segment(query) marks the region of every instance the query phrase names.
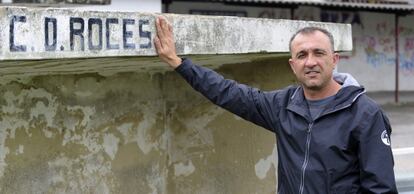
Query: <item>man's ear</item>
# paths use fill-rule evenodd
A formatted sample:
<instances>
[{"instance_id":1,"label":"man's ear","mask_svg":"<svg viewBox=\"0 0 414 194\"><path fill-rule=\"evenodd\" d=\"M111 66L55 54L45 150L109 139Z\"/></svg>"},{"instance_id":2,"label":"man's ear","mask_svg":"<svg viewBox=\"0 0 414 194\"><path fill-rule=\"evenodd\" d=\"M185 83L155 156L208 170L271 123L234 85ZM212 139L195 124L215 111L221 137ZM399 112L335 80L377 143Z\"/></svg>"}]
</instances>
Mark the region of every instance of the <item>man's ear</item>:
<instances>
[{"instance_id":1,"label":"man's ear","mask_svg":"<svg viewBox=\"0 0 414 194\"><path fill-rule=\"evenodd\" d=\"M294 62L292 58L290 58L289 61L290 66L294 74L296 74L294 67Z\"/></svg>"},{"instance_id":2,"label":"man's ear","mask_svg":"<svg viewBox=\"0 0 414 194\"><path fill-rule=\"evenodd\" d=\"M339 54L335 52L333 55L333 69L335 69L337 65L338 64L340 59L340 55Z\"/></svg>"}]
</instances>

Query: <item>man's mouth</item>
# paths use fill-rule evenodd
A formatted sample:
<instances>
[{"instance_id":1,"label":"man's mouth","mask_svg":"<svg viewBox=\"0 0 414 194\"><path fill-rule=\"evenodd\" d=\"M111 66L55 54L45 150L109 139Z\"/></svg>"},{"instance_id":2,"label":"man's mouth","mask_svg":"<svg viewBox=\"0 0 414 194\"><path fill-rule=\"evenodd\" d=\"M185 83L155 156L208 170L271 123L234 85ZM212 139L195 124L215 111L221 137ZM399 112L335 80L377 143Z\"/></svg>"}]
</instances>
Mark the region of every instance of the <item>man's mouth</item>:
<instances>
[{"instance_id":1,"label":"man's mouth","mask_svg":"<svg viewBox=\"0 0 414 194\"><path fill-rule=\"evenodd\" d=\"M318 71L312 71L314 70L305 72L306 75L311 75L321 73Z\"/></svg>"}]
</instances>

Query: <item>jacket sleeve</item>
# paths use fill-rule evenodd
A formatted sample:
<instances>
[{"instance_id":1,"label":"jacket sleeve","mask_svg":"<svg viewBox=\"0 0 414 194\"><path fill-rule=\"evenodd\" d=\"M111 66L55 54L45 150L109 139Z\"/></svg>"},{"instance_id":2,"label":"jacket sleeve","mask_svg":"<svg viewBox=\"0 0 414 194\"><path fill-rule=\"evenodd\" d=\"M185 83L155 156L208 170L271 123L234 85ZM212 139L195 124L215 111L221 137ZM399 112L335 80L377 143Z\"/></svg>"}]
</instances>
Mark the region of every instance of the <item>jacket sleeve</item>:
<instances>
[{"instance_id":1,"label":"jacket sleeve","mask_svg":"<svg viewBox=\"0 0 414 194\"><path fill-rule=\"evenodd\" d=\"M243 118L267 129L273 131L271 124L266 117L269 117L269 106L266 111L261 108L260 101L263 101L264 95L261 91L236 82L232 80L225 79L217 73L207 68L192 64L191 60L184 58L182 64L175 69L195 90L199 92L215 104Z\"/></svg>"},{"instance_id":2,"label":"jacket sleeve","mask_svg":"<svg viewBox=\"0 0 414 194\"><path fill-rule=\"evenodd\" d=\"M388 119L380 109L373 113L373 115L366 115L365 121L365 125L360 134L359 154L360 160L359 160L361 171L360 170L361 182L363 193L369 193L394 194L398 193L396 187L394 171L394 163L391 146L391 141L390 137L391 133L391 128Z\"/></svg>"}]
</instances>

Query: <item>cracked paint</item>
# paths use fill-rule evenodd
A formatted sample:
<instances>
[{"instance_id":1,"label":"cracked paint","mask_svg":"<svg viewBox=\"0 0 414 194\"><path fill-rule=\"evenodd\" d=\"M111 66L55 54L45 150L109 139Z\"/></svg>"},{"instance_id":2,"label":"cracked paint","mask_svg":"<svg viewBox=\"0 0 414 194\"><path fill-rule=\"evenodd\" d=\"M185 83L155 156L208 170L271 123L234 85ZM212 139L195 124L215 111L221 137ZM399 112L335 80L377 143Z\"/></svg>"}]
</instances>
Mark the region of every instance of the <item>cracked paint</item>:
<instances>
[{"instance_id":1,"label":"cracked paint","mask_svg":"<svg viewBox=\"0 0 414 194\"><path fill-rule=\"evenodd\" d=\"M104 137L103 141L103 145L105 152L109 155L112 160L114 159L118 149L119 138L111 134L105 134Z\"/></svg>"},{"instance_id":2,"label":"cracked paint","mask_svg":"<svg viewBox=\"0 0 414 194\"><path fill-rule=\"evenodd\" d=\"M195 170L195 168L191 160L185 163L182 163L174 164L174 175L177 176L188 176L192 174Z\"/></svg>"},{"instance_id":3,"label":"cracked paint","mask_svg":"<svg viewBox=\"0 0 414 194\"><path fill-rule=\"evenodd\" d=\"M264 179L272 168L271 168L273 165L274 172L276 175L277 163L277 148L275 144L272 154L265 158L260 159L255 165L255 169L256 175L259 179Z\"/></svg>"},{"instance_id":4,"label":"cracked paint","mask_svg":"<svg viewBox=\"0 0 414 194\"><path fill-rule=\"evenodd\" d=\"M32 77L29 82L0 82L7 84L0 85L1 98L0 99L0 185L0 192L8 192L13 191L26 193L33 191L31 187L19 186L18 190L14 189L13 184L7 183L10 173L20 174L17 164L25 164L25 160L18 159L35 154L30 160L34 162L48 162L45 166L37 169L38 176L43 177L38 180L43 182L43 188L37 191L63 193L82 193L93 187L94 193L112 193L118 190L122 184L114 174L112 167L121 146L125 146L132 142L146 155L165 149L164 136L159 124L160 118L159 110L163 107L159 100L151 101L140 101L139 92L130 93L137 86L131 84L121 85L115 84L117 79L119 84L130 82L133 77L114 75L108 79L104 78L96 79L89 76L67 76L63 78L59 76L39 77ZM164 193L165 179L151 176L143 176L147 187L142 189L157 193ZM48 141L53 144L47 146L44 151L30 149L29 142L36 143ZM164 174L165 167L153 164L151 168L159 174ZM152 83L148 81L137 87L152 87ZM116 106L116 108L102 110L103 106ZM21 160L17 163L9 163L13 160ZM17 184L23 180L13 180ZM49 149L56 150L48 154ZM146 95L156 96L156 93ZM99 92L92 92L98 88ZM124 92L129 94L123 97ZM125 97L125 101L119 99Z\"/></svg>"}]
</instances>

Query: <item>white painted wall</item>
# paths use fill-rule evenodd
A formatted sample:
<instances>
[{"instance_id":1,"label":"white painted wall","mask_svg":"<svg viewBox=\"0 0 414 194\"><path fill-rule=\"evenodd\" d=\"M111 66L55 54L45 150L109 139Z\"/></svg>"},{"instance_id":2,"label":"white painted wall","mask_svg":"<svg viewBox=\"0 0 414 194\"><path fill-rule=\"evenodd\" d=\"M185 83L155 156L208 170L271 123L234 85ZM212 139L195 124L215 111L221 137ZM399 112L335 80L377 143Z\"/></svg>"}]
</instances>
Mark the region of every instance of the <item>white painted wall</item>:
<instances>
[{"instance_id":1,"label":"white painted wall","mask_svg":"<svg viewBox=\"0 0 414 194\"><path fill-rule=\"evenodd\" d=\"M414 27L413 23L414 19L414 15L410 15L405 17L400 17L400 38L399 42L400 56L400 66L399 76L400 86L400 90L413 90L414 76Z\"/></svg>"}]
</instances>

